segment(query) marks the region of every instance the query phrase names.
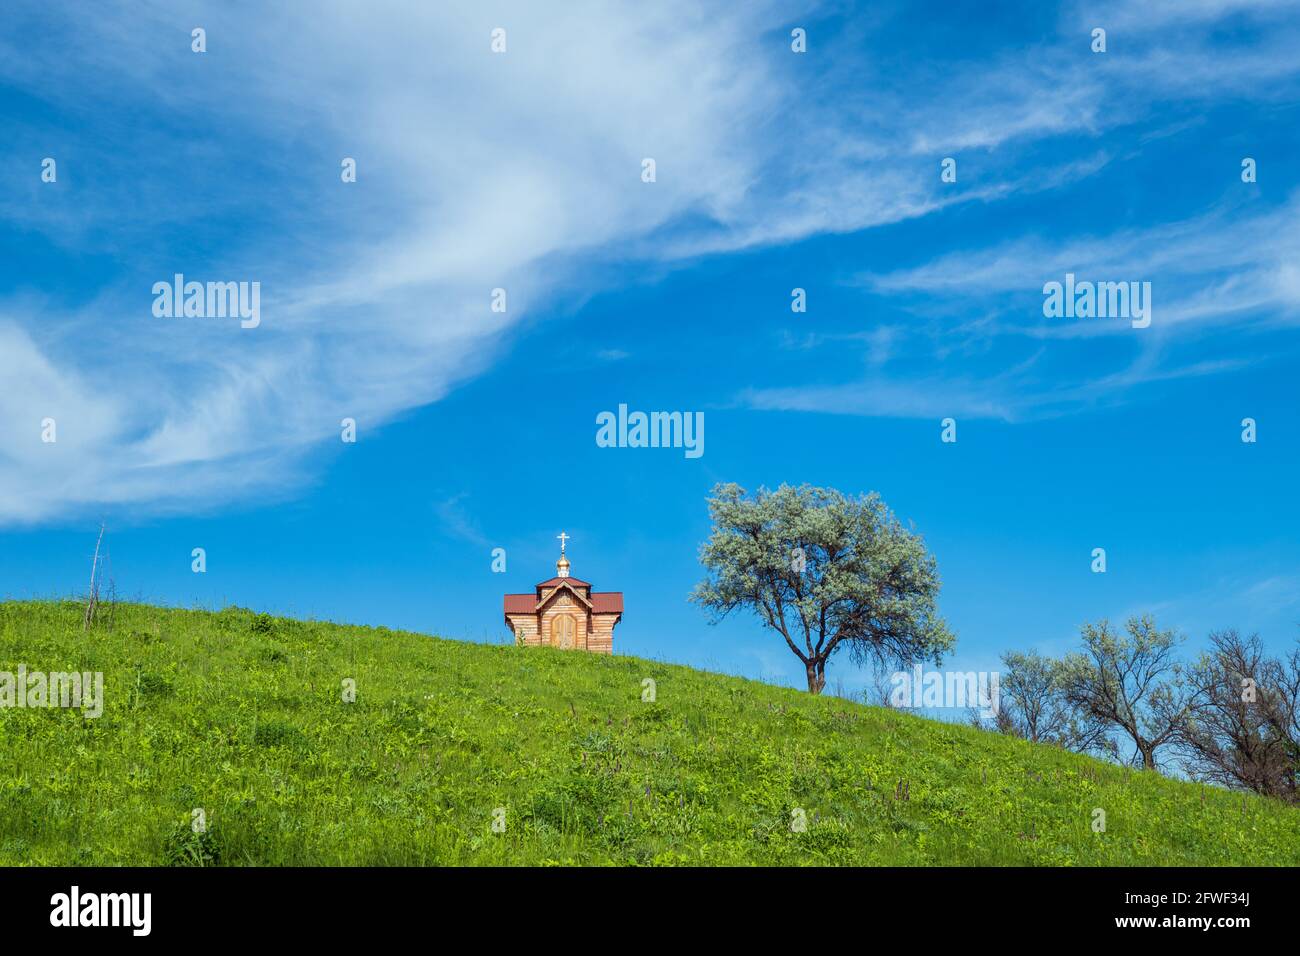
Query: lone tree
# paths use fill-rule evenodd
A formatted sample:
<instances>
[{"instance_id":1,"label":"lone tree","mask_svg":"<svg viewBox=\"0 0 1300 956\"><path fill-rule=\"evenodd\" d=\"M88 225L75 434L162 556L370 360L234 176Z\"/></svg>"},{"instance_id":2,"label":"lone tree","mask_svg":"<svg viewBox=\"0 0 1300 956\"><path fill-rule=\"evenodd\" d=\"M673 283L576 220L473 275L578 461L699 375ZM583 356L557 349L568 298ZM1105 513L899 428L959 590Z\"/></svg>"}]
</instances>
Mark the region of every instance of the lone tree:
<instances>
[{"instance_id":1,"label":"lone tree","mask_svg":"<svg viewBox=\"0 0 1300 956\"><path fill-rule=\"evenodd\" d=\"M934 559L927 552L920 537L904 529L876 493L852 499L833 489L783 485L773 492L761 487L752 498L737 483L717 484L708 502L714 526L711 538L701 547L701 560L709 576L695 588L691 598L710 612L715 623L737 609L750 609L780 636L805 666L809 691L816 695L824 689L826 661L844 646L857 663L892 661L904 668L932 658L937 664L956 641L935 609L940 584Z\"/></svg>"}]
</instances>

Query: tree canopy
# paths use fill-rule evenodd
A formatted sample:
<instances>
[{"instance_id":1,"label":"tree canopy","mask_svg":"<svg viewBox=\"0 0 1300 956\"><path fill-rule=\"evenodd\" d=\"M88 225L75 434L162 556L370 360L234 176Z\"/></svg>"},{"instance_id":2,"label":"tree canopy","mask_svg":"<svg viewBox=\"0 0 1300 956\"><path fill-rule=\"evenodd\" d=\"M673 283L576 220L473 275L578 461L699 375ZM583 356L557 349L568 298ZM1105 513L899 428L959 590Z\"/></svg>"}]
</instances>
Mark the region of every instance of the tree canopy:
<instances>
[{"instance_id":1,"label":"tree canopy","mask_svg":"<svg viewBox=\"0 0 1300 956\"><path fill-rule=\"evenodd\" d=\"M903 668L932 658L937 664L956 641L936 609L940 583L935 562L918 535L905 530L876 493L853 498L833 489L783 485L774 491L761 487L752 497L735 482L716 485L708 502L714 530L699 555L708 575L693 592L692 600L709 610L715 622L740 609L754 611L765 625L776 631L805 666L809 692L820 693L825 685L825 666L832 655L846 646L856 662L892 662Z\"/></svg>"},{"instance_id":2,"label":"tree canopy","mask_svg":"<svg viewBox=\"0 0 1300 956\"><path fill-rule=\"evenodd\" d=\"M1105 619L1097 624L1085 624L1082 630L1085 653L1069 655L1063 663L1062 679L1067 700L1082 714L1114 726L1128 736L1135 748L1135 759L1146 769L1156 769L1159 749L1175 742L1195 699L1195 690L1184 678L1184 669L1174 658L1180 639L1172 630L1159 630L1150 614L1127 620L1124 634L1117 633Z\"/></svg>"}]
</instances>

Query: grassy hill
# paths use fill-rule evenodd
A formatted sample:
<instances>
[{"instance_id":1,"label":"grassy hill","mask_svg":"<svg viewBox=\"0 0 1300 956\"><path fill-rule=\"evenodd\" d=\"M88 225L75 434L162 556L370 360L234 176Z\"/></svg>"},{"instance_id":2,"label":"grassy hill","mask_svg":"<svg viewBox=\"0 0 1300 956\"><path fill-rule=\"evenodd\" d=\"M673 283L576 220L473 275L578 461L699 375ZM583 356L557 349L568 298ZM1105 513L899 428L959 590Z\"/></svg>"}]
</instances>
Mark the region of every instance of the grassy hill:
<instances>
[{"instance_id":1,"label":"grassy hill","mask_svg":"<svg viewBox=\"0 0 1300 956\"><path fill-rule=\"evenodd\" d=\"M1291 864L1300 863L1300 810L1164 778L963 727L647 660L464 643L393 631L272 618L233 608L218 613L118 605L113 628L81 634L81 607L71 602L0 602L0 671L103 671L106 705L98 720L67 710L0 709L0 864L233 864ZM195 835L189 823L198 806L206 811L207 833ZM657 702L642 703L642 680L656 681ZM790 831L795 808L806 811L807 832ZM1092 832L1093 808L1105 809L1106 832ZM356 680L356 702L342 701L343 679ZM490 831L497 807L505 808L506 832Z\"/></svg>"}]
</instances>

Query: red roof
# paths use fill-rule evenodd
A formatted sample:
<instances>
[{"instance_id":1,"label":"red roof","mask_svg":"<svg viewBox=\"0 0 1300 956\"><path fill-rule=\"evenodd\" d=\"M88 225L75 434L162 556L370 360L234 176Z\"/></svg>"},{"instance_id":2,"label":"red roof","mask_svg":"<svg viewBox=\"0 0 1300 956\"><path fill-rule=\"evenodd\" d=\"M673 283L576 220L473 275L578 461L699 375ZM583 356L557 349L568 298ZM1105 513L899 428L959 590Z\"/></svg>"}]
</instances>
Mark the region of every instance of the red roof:
<instances>
[{"instance_id":1,"label":"red roof","mask_svg":"<svg viewBox=\"0 0 1300 956\"><path fill-rule=\"evenodd\" d=\"M509 614L532 613L536 606L536 594L505 594L504 599L504 613Z\"/></svg>"},{"instance_id":2,"label":"red roof","mask_svg":"<svg viewBox=\"0 0 1300 956\"><path fill-rule=\"evenodd\" d=\"M591 593L592 613L623 613L623 596L622 592ZM504 614L530 614L535 612L537 605L537 599L535 594L505 594L504 599Z\"/></svg>"},{"instance_id":3,"label":"red roof","mask_svg":"<svg viewBox=\"0 0 1300 956\"><path fill-rule=\"evenodd\" d=\"M566 583L576 587L591 587L590 583L573 577L554 577L546 581L539 583L536 588L552 587L556 587L562 584Z\"/></svg>"}]
</instances>

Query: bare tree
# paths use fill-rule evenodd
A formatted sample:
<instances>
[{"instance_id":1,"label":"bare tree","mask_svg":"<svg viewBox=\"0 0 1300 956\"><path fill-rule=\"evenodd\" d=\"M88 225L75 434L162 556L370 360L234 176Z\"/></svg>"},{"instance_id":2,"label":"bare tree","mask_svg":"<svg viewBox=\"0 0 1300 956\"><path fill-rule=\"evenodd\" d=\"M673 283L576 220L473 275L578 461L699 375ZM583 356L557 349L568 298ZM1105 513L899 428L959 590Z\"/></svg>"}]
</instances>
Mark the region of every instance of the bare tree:
<instances>
[{"instance_id":1,"label":"bare tree","mask_svg":"<svg viewBox=\"0 0 1300 956\"><path fill-rule=\"evenodd\" d=\"M1075 752L1096 752L1113 753L1115 744L1109 739L1107 723L1094 715L1077 711L1067 699L1064 664L1035 652L1006 652L1001 658L1004 669L1000 682L1000 704L994 721L997 731L1032 741L1050 743Z\"/></svg>"},{"instance_id":2,"label":"bare tree","mask_svg":"<svg viewBox=\"0 0 1300 956\"><path fill-rule=\"evenodd\" d=\"M92 562L92 568L90 576L87 606L83 622L83 632L87 630L93 621L98 607L98 603L101 571L100 552L105 528L102 522Z\"/></svg>"},{"instance_id":3,"label":"bare tree","mask_svg":"<svg viewBox=\"0 0 1300 956\"><path fill-rule=\"evenodd\" d=\"M1150 615L1128 619L1123 636L1115 633L1105 619L1097 625L1085 624L1082 630L1085 652L1068 656L1061 665L1065 699L1084 718L1100 721L1126 735L1136 749L1132 761L1147 769L1157 769L1159 751L1172 743L1183 725L1195 698L1195 690L1183 678L1182 667L1173 659L1179 640L1173 631L1160 631Z\"/></svg>"},{"instance_id":4,"label":"bare tree","mask_svg":"<svg viewBox=\"0 0 1300 956\"><path fill-rule=\"evenodd\" d=\"M876 706L893 709L897 709L893 694L893 675L896 670L884 661L874 660L869 663L870 677L862 692L863 702Z\"/></svg>"},{"instance_id":5,"label":"bare tree","mask_svg":"<svg viewBox=\"0 0 1300 956\"><path fill-rule=\"evenodd\" d=\"M1284 748L1289 760L1290 785L1294 794L1300 785L1297 779L1300 774L1300 647L1296 648L1288 658L1270 661L1265 670L1265 693L1262 697L1262 710L1265 722Z\"/></svg>"},{"instance_id":6,"label":"bare tree","mask_svg":"<svg viewBox=\"0 0 1300 956\"><path fill-rule=\"evenodd\" d=\"M1286 737L1269 720L1269 708L1282 712L1284 695L1277 686L1279 662L1267 658L1258 634L1245 639L1233 629L1209 635L1212 649L1201 657L1188 673L1189 682L1195 691L1194 702L1175 738L1188 773L1195 779L1293 801L1296 797L1295 762Z\"/></svg>"}]
</instances>

